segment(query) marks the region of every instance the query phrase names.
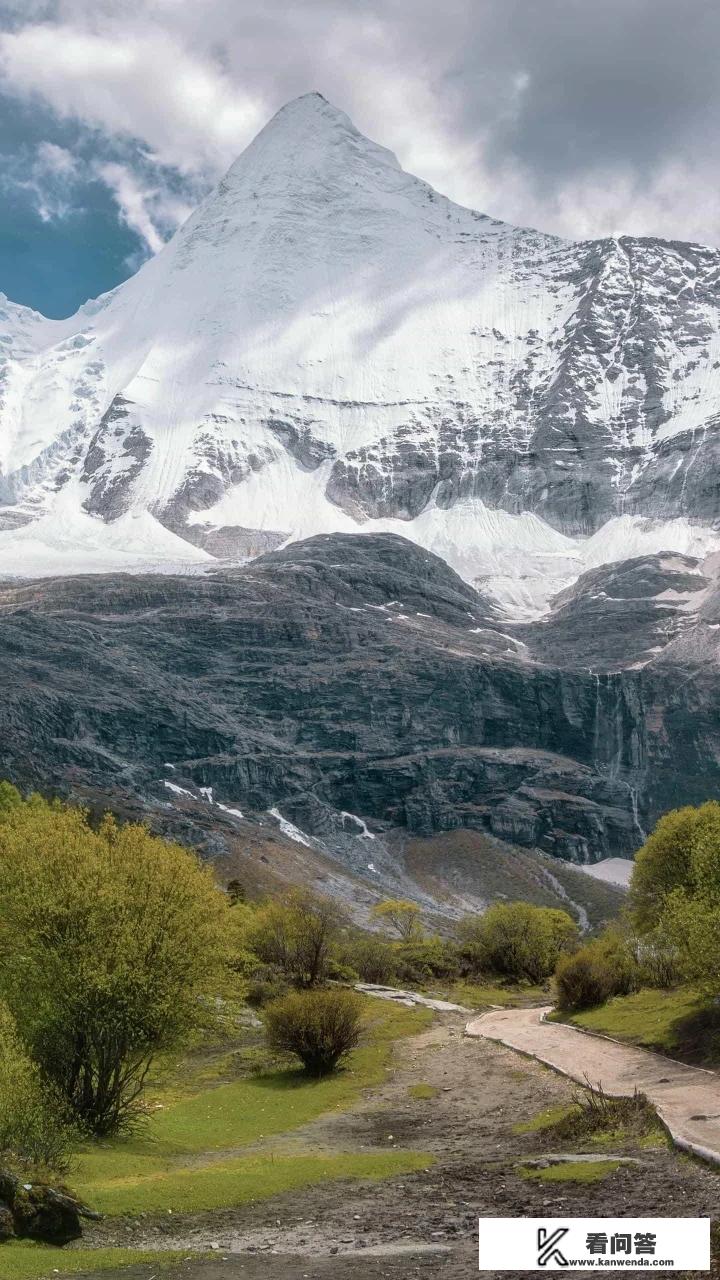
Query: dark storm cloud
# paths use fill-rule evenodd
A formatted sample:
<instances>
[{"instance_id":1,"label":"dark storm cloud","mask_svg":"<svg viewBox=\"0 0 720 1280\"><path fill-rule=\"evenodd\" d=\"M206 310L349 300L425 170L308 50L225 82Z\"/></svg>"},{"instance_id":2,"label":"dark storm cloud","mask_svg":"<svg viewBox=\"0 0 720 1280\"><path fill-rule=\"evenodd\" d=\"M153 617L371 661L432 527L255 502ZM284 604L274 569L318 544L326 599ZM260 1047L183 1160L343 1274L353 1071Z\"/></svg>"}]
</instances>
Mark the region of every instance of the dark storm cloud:
<instances>
[{"instance_id":1,"label":"dark storm cloud","mask_svg":"<svg viewBox=\"0 0 720 1280\"><path fill-rule=\"evenodd\" d=\"M469 133L485 120L490 126L490 158L501 166L511 155L541 181L621 162L646 170L663 163L676 150L714 143L720 116L720 85L717 69L720 46L720 7L709 0L601 0L597 3L586 0L501 0L479 6L456 70L462 87L457 99L463 126ZM524 89L512 98L512 77L527 77Z\"/></svg>"}]
</instances>

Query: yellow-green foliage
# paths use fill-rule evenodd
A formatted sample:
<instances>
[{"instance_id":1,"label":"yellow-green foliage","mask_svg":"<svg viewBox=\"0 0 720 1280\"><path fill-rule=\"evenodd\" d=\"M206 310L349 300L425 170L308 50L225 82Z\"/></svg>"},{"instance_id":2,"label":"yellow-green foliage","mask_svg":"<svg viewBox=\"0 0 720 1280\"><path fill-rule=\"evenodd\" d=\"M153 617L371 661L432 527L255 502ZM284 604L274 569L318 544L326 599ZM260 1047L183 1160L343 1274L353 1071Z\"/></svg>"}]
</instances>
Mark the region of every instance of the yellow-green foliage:
<instances>
[{"instance_id":1,"label":"yellow-green foliage","mask_svg":"<svg viewBox=\"0 0 720 1280\"><path fill-rule=\"evenodd\" d=\"M376 905L372 911L373 918L379 922L388 923L397 933L400 938L404 941L419 937L421 932L420 919L420 909L415 903L400 899L387 899Z\"/></svg>"},{"instance_id":2,"label":"yellow-green foliage","mask_svg":"<svg viewBox=\"0 0 720 1280\"><path fill-rule=\"evenodd\" d=\"M331 1073L358 1044L361 1036L363 1003L355 992L340 988L326 990L294 992L268 1005L263 1012L267 1042L275 1050L292 1053L298 1057L309 1074L319 1077Z\"/></svg>"},{"instance_id":3,"label":"yellow-green foliage","mask_svg":"<svg viewBox=\"0 0 720 1280\"><path fill-rule=\"evenodd\" d=\"M703 810L713 810L696 824L691 843L689 870L686 883L674 889L667 899L662 921L668 935L679 951L681 969L686 979L708 997L715 997L720 991L720 804L704 805Z\"/></svg>"},{"instance_id":4,"label":"yellow-green foliage","mask_svg":"<svg viewBox=\"0 0 720 1280\"><path fill-rule=\"evenodd\" d=\"M22 797L19 791L13 785L6 781L0 781L0 821L13 809L22 805Z\"/></svg>"},{"instance_id":5,"label":"yellow-green foliage","mask_svg":"<svg viewBox=\"0 0 720 1280\"><path fill-rule=\"evenodd\" d=\"M560 1121L572 1113L572 1105L559 1105L555 1107L545 1109L529 1119L518 1123L513 1126L513 1133L520 1135L530 1133L541 1132L556 1125Z\"/></svg>"},{"instance_id":6,"label":"yellow-green foliage","mask_svg":"<svg viewBox=\"0 0 720 1280\"><path fill-rule=\"evenodd\" d=\"M571 954L560 957L556 969L556 988L559 1007L563 1010L570 1010L591 1008L601 1004L611 996L628 994L640 986L641 971L633 949L632 940L616 927L609 927L603 934Z\"/></svg>"},{"instance_id":7,"label":"yellow-green foliage","mask_svg":"<svg viewBox=\"0 0 720 1280\"><path fill-rule=\"evenodd\" d=\"M482 916L465 918L460 924L458 932L461 952L469 968L476 973L486 972L502 975L514 981L541 982L553 973L559 956L574 949L578 943L578 927L567 913L559 909L538 907L526 902L494 903Z\"/></svg>"},{"instance_id":8,"label":"yellow-green foliage","mask_svg":"<svg viewBox=\"0 0 720 1280\"><path fill-rule=\"evenodd\" d=\"M29 1057L18 1036L14 1020L7 1006L0 1000L0 1164L8 1164L20 1171L26 1168L46 1168L52 1171L64 1171L67 1166L71 1136L62 1105L53 1088L42 1080L38 1067Z\"/></svg>"},{"instance_id":9,"label":"yellow-green foliage","mask_svg":"<svg viewBox=\"0 0 720 1280\"><path fill-rule=\"evenodd\" d=\"M248 936L248 947L265 963L277 966L288 980L298 987L309 988L323 981L326 977L334 945L337 939L342 916L338 908L331 899L319 896L306 891L294 890L281 899L269 901L256 911Z\"/></svg>"},{"instance_id":10,"label":"yellow-green foliage","mask_svg":"<svg viewBox=\"0 0 720 1280\"><path fill-rule=\"evenodd\" d=\"M100 1133L114 1130L140 1090L147 1065L158 1049L179 1042L203 1017L202 995L215 993L225 958L225 924L230 907L211 875L189 851L153 836L140 825L119 826L108 817L95 831L83 810L35 801L10 807L0 825L0 989L34 1058L55 1082L80 1118Z\"/></svg>"},{"instance_id":11,"label":"yellow-green foliage","mask_svg":"<svg viewBox=\"0 0 720 1280\"><path fill-rule=\"evenodd\" d=\"M710 854L710 863L717 863L720 852L720 802L710 801L698 807L687 806L667 813L658 822L654 830L636 856L630 890L630 906L637 928L644 933L651 929L661 921L669 897L676 890L687 890L692 886L699 869L697 857L703 862L703 850Z\"/></svg>"},{"instance_id":12,"label":"yellow-green foliage","mask_svg":"<svg viewBox=\"0 0 720 1280\"><path fill-rule=\"evenodd\" d=\"M447 999L473 1009L495 1006L512 1008L541 1002L548 1003L547 991L538 985L528 983L500 985L494 983L472 982L463 981L455 984L447 990Z\"/></svg>"},{"instance_id":13,"label":"yellow-green foliage","mask_svg":"<svg viewBox=\"0 0 720 1280\"><path fill-rule=\"evenodd\" d=\"M637 856L630 892L630 906L638 929L645 935L653 934L669 950L668 957L673 964L673 947L680 975L710 997L720 991L720 802L710 801L698 807L687 807L669 812L661 819Z\"/></svg>"}]
</instances>

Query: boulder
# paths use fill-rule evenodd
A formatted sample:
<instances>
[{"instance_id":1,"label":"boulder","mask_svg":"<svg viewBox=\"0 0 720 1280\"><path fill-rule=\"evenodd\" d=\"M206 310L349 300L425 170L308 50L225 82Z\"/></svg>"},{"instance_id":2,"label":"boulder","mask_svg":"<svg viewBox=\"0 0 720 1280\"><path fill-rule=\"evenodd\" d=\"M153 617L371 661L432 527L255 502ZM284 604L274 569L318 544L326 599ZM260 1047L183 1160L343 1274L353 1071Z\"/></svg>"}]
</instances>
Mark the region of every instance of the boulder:
<instances>
[{"instance_id":1,"label":"boulder","mask_svg":"<svg viewBox=\"0 0 720 1280\"><path fill-rule=\"evenodd\" d=\"M58 1189L43 1183L23 1183L9 1171L0 1169L0 1242L16 1237L31 1239L57 1245L63 1245L82 1236L82 1218L97 1220L102 1216L87 1208L66 1189Z\"/></svg>"}]
</instances>

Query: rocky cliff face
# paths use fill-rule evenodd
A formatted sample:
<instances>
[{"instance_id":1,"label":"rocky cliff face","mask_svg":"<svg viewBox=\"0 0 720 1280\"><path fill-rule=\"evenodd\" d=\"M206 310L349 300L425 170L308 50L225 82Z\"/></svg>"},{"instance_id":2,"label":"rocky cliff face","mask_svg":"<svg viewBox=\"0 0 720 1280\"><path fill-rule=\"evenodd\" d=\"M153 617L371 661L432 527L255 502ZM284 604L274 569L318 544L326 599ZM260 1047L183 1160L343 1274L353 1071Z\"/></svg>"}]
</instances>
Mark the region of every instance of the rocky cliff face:
<instances>
[{"instance_id":1,"label":"rocky cliff face","mask_svg":"<svg viewBox=\"0 0 720 1280\"><path fill-rule=\"evenodd\" d=\"M11 573L210 565L215 557L244 557L317 532L392 531L438 552L469 581L480 582L510 616L538 616L554 593L597 565L664 549L697 556L719 546L716 477L720 410L720 255L702 246L628 238L576 244L503 224L453 204L401 169L392 154L362 136L344 115L315 93L289 104L271 121L172 241L132 279L65 321L50 321L7 302L0 313L0 570Z\"/></svg>"},{"instance_id":2,"label":"rocky cliff face","mask_svg":"<svg viewBox=\"0 0 720 1280\"><path fill-rule=\"evenodd\" d=\"M421 836L465 826L581 863L633 852L656 817L673 803L702 800L720 786L720 725L717 667L720 612L711 582L690 559L662 555L591 573L560 599L546 621L509 628L488 596L481 596L436 557L395 535L320 536L264 556L246 567L209 576L87 576L5 586L0 597L1 771L25 785L53 786L138 812L161 814L166 828L180 834L194 809L229 826L249 820L290 824L297 837L376 834L400 827Z\"/></svg>"}]
</instances>

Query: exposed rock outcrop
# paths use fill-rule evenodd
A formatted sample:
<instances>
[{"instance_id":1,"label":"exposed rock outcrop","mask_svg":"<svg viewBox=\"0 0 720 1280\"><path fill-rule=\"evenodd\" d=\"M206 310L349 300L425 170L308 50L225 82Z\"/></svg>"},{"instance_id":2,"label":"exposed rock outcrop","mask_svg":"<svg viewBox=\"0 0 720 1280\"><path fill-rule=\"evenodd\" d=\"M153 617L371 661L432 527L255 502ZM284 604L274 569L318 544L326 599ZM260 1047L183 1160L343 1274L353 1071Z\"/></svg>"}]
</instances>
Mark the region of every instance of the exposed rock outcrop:
<instances>
[{"instance_id":1,"label":"exposed rock outcrop","mask_svg":"<svg viewBox=\"0 0 720 1280\"><path fill-rule=\"evenodd\" d=\"M43 1183L24 1183L10 1171L0 1168L0 1243L16 1237L30 1239L56 1245L64 1245L82 1236L82 1219L98 1220L101 1216L80 1202L71 1192Z\"/></svg>"},{"instance_id":2,"label":"exposed rock outcrop","mask_svg":"<svg viewBox=\"0 0 720 1280\"><path fill-rule=\"evenodd\" d=\"M687 558L660 556L587 575L542 623L510 629L493 606L433 555L392 534L366 536L324 535L266 555L245 568L202 577L87 576L5 587L0 596L0 770L19 782L118 800L161 818L166 829L183 835L189 807L209 792L223 817L277 812L305 834L399 827L420 835L468 827L581 863L634 852L657 817L672 804L699 801L720 791L720 683L718 679L718 607L712 585Z\"/></svg>"}]
</instances>

